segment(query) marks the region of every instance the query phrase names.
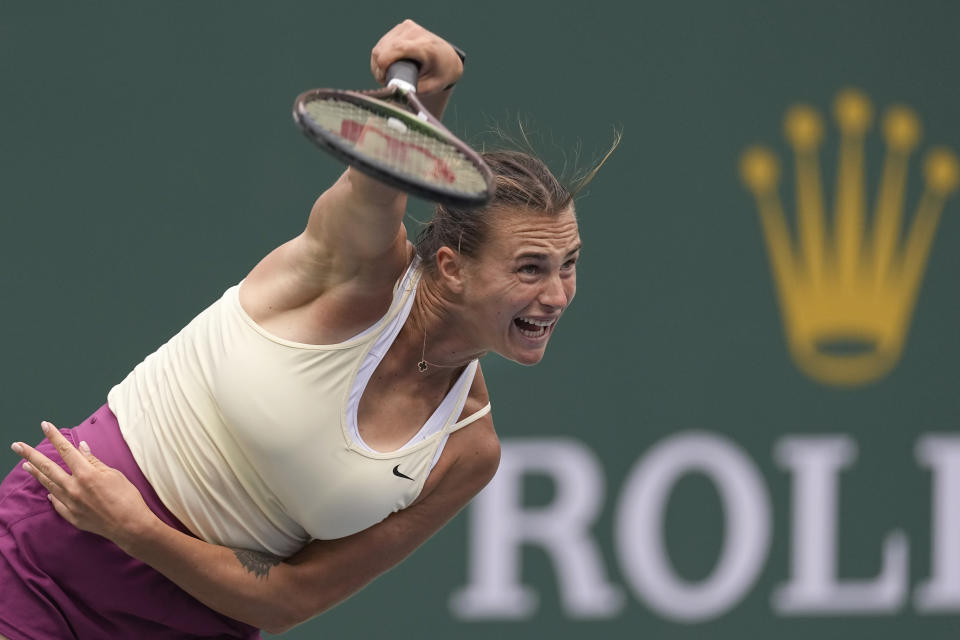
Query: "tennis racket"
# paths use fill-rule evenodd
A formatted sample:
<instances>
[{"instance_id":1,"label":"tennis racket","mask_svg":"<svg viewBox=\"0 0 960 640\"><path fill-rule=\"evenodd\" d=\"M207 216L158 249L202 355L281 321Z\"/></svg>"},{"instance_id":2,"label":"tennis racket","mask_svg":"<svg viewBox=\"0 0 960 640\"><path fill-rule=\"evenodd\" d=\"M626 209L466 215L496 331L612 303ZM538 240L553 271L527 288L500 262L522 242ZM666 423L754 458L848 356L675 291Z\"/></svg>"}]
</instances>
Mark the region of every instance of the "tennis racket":
<instances>
[{"instance_id":1,"label":"tennis racket","mask_svg":"<svg viewBox=\"0 0 960 640\"><path fill-rule=\"evenodd\" d=\"M399 60L387 69L385 88L369 91L351 91L327 89L312 89L298 96L293 107L293 119L309 139L340 160L385 183L428 200L462 207L481 206L489 202L493 194L493 179L491 171L478 154L455 136L424 108L416 94L419 65L413 60Z\"/></svg>"}]
</instances>

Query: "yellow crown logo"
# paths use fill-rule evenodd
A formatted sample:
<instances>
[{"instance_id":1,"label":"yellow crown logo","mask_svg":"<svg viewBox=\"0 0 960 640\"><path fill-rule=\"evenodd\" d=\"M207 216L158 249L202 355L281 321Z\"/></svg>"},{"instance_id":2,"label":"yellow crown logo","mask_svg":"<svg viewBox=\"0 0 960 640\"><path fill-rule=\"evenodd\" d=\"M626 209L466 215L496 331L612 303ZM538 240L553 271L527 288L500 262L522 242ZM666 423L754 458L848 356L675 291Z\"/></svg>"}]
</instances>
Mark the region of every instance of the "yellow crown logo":
<instances>
[{"instance_id":1,"label":"yellow crown logo","mask_svg":"<svg viewBox=\"0 0 960 640\"><path fill-rule=\"evenodd\" d=\"M777 157L767 148L756 146L744 151L739 165L742 180L755 197L774 278L791 355L801 370L816 380L833 385L856 385L875 380L889 372L899 360L939 219L946 200L960 183L960 165L955 155L946 148L935 148L926 153L923 169L925 186L903 242L901 233L909 157L921 138L921 123L913 111L903 106L892 106L885 112L882 125L886 154L868 234L864 142L872 120L872 107L865 94L850 88L839 93L834 104L834 118L841 133L833 214L827 221L818 157L825 126L815 108L799 104L789 109L784 120L785 135L795 155L796 187L796 241L792 240L778 192L779 168Z\"/></svg>"}]
</instances>

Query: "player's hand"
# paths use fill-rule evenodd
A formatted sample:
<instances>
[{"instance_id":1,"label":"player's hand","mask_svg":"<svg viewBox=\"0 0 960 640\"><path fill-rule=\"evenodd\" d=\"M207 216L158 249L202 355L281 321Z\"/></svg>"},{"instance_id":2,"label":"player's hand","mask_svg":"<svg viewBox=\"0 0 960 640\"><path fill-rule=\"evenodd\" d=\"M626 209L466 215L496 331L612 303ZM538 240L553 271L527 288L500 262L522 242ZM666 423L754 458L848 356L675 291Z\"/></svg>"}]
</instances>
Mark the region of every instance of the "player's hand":
<instances>
[{"instance_id":1,"label":"player's hand","mask_svg":"<svg viewBox=\"0 0 960 640\"><path fill-rule=\"evenodd\" d=\"M79 450L49 422L43 422L41 426L46 437L70 469L69 473L42 453L22 442L13 443L12 449L25 460L25 469L47 489L51 503L59 515L78 528L108 538L123 548L143 532L160 521L146 504L137 488L119 471L108 466L95 457L85 442L81 442Z\"/></svg>"},{"instance_id":2,"label":"player's hand","mask_svg":"<svg viewBox=\"0 0 960 640\"><path fill-rule=\"evenodd\" d=\"M463 65L457 53L449 43L411 20L407 19L393 28L382 37L372 50L371 57L371 71L379 83L384 83L386 70L392 63L405 58L417 61L420 65L420 74L418 82L418 94L428 95L442 91L459 80L463 72Z\"/></svg>"}]
</instances>

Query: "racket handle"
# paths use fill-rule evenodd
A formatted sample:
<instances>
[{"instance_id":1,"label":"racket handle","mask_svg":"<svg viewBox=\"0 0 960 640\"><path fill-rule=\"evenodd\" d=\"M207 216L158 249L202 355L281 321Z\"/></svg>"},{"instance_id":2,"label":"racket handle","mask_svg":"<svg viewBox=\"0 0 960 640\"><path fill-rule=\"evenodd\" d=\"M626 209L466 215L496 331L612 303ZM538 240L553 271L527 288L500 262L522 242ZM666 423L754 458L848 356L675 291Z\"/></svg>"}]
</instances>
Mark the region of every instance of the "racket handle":
<instances>
[{"instance_id":1,"label":"racket handle","mask_svg":"<svg viewBox=\"0 0 960 640\"><path fill-rule=\"evenodd\" d=\"M419 63L410 59L403 59L395 62L388 67L385 78L387 87L395 86L408 91L416 92L417 82L419 74Z\"/></svg>"}]
</instances>

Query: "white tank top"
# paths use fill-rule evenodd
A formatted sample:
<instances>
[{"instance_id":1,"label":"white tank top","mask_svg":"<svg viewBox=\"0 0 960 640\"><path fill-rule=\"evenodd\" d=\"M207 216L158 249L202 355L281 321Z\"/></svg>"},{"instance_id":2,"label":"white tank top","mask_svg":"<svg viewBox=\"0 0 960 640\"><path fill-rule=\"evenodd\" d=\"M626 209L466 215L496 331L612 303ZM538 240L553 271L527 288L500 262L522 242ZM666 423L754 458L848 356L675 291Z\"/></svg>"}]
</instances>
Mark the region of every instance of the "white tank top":
<instances>
[{"instance_id":1,"label":"white tank top","mask_svg":"<svg viewBox=\"0 0 960 640\"><path fill-rule=\"evenodd\" d=\"M122 434L145 476L169 510L200 538L218 545L266 551L286 558L312 539L333 539L353 534L410 505L418 496L450 433L487 414L491 405L457 423L479 363L471 362L433 415L413 439L395 452L375 452L363 443L356 429L356 407L368 379L404 324L421 274L416 259L396 287L390 309L372 328L335 346L297 343L272 335L253 321L240 306L237 284L137 367L108 394L108 404L117 417Z\"/></svg>"}]
</instances>

